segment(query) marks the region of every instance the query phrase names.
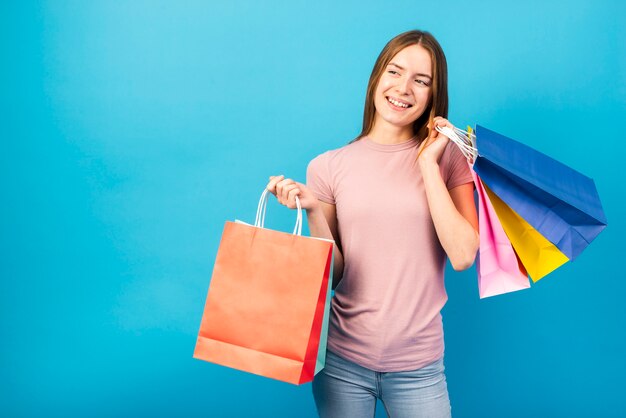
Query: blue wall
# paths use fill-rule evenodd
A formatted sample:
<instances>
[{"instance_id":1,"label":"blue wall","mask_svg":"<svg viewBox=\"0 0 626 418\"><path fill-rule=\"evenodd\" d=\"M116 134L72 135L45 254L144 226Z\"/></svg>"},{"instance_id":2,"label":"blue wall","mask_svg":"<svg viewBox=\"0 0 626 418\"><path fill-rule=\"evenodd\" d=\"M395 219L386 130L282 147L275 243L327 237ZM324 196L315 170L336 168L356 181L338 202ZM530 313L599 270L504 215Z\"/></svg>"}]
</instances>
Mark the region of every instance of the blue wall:
<instances>
[{"instance_id":1,"label":"blue wall","mask_svg":"<svg viewBox=\"0 0 626 418\"><path fill-rule=\"evenodd\" d=\"M449 58L451 121L461 126L478 123L518 139L595 178L610 224L586 252L528 290L479 301L475 270L447 274L449 301L444 311L447 373L454 417L625 417L626 329L624 254L623 164L626 103L626 8L621 1L429 2L295 1L58 1L42 2L3 1L0 7L0 142L1 360L0 413L4 416L115 416L314 417L315 413L309 385L297 387L191 359L223 221L235 218L252 221L259 195L269 175L282 173L303 181L307 162L320 152L343 145L359 132L365 88L376 54L393 35L416 27L437 35ZM270 201L268 226L289 231L294 213Z\"/></svg>"}]
</instances>

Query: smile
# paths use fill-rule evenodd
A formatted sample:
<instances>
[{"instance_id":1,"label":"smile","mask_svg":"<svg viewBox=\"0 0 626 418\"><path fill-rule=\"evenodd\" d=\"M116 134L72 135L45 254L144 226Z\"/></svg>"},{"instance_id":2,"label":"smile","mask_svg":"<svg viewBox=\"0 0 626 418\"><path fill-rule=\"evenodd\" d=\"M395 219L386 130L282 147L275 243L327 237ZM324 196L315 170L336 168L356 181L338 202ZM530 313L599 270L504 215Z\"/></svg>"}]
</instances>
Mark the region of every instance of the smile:
<instances>
[{"instance_id":1,"label":"smile","mask_svg":"<svg viewBox=\"0 0 626 418\"><path fill-rule=\"evenodd\" d=\"M411 104L394 99L389 96L386 97L386 98L388 102L392 104L393 106L401 108L409 108L413 106Z\"/></svg>"}]
</instances>

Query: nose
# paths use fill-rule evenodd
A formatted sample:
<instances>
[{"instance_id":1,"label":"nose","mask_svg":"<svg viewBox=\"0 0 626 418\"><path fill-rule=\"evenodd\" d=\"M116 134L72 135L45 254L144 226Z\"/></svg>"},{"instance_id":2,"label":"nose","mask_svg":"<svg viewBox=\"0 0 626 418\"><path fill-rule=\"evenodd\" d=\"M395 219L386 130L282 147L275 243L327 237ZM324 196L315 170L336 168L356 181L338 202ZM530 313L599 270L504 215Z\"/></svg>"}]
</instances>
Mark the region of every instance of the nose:
<instances>
[{"instance_id":1,"label":"nose","mask_svg":"<svg viewBox=\"0 0 626 418\"><path fill-rule=\"evenodd\" d=\"M398 94L404 95L408 95L410 91L410 89L409 85L411 81L409 77L403 77L399 79L398 78L398 82L396 86L396 90Z\"/></svg>"}]
</instances>

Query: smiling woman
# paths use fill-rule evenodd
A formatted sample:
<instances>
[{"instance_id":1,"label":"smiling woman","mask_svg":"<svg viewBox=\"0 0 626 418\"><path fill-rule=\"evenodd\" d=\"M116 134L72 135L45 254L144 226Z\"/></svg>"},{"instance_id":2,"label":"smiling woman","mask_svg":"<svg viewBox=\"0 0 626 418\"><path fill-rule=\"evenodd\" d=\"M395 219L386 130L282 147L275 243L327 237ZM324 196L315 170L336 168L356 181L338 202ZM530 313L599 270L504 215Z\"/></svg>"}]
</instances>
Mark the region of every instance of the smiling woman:
<instances>
[{"instance_id":1,"label":"smiling woman","mask_svg":"<svg viewBox=\"0 0 626 418\"><path fill-rule=\"evenodd\" d=\"M395 417L450 417L450 406L443 364L443 326L440 312L447 300L443 275L446 256L457 271L472 265L478 246L477 225L472 178L464 155L434 127L453 126L446 120L448 107L446 59L438 43L428 32L410 31L397 36L386 45L375 64L368 83L361 135L347 145L315 157L308 166L306 185L278 176L271 177L267 187L286 207L295 208L295 195L306 210L311 235L335 240L334 283L336 287L331 309L326 367L314 378L313 393L321 417L373 417L377 398L381 400L389 415Z\"/></svg>"},{"instance_id":2,"label":"smiling woman","mask_svg":"<svg viewBox=\"0 0 626 418\"><path fill-rule=\"evenodd\" d=\"M419 139L424 139L428 136L429 128L428 123L438 116L446 118L448 113L447 62L444 54L439 44L433 36L426 32L418 31L410 31L399 35L390 41L381 52L373 68L367 88L362 131L358 139L370 133L376 124L378 128L386 125L381 123L375 124L376 118L382 116L385 106L382 105L387 98L385 92L392 99L397 100L402 103L414 104L405 100L410 96L416 105L422 104L419 100L425 98L426 102L423 107L416 109L411 116L415 118L412 124L404 125L405 133L410 137L414 135Z\"/></svg>"}]
</instances>

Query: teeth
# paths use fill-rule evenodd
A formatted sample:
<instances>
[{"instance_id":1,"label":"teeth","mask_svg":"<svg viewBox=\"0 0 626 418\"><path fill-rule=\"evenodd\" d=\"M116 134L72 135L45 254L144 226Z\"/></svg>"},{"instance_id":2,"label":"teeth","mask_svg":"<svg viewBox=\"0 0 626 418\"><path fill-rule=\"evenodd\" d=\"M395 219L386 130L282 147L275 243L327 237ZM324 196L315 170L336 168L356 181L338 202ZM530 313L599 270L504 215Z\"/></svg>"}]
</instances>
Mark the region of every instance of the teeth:
<instances>
[{"instance_id":1,"label":"teeth","mask_svg":"<svg viewBox=\"0 0 626 418\"><path fill-rule=\"evenodd\" d=\"M390 97L387 98L388 101L396 106L400 107L407 108L410 106L407 104L402 103L395 100Z\"/></svg>"}]
</instances>

